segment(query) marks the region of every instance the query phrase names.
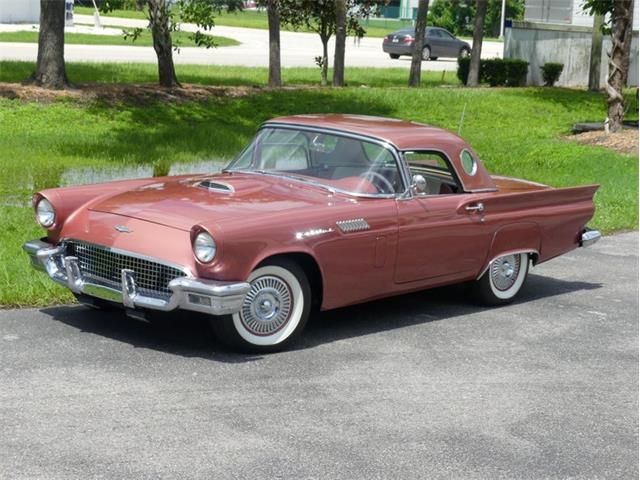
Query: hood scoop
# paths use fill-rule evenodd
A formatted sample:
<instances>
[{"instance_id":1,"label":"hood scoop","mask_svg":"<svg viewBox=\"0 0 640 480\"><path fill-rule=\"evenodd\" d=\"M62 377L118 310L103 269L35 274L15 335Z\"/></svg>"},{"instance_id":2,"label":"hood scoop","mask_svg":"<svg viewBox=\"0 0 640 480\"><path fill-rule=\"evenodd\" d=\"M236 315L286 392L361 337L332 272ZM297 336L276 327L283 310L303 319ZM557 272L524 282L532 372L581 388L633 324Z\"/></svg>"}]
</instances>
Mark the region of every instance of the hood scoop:
<instances>
[{"instance_id":1,"label":"hood scoop","mask_svg":"<svg viewBox=\"0 0 640 480\"><path fill-rule=\"evenodd\" d=\"M222 193L234 193L235 191L232 185L224 182L209 180L204 180L198 184L198 187L206 189L210 191Z\"/></svg>"}]
</instances>

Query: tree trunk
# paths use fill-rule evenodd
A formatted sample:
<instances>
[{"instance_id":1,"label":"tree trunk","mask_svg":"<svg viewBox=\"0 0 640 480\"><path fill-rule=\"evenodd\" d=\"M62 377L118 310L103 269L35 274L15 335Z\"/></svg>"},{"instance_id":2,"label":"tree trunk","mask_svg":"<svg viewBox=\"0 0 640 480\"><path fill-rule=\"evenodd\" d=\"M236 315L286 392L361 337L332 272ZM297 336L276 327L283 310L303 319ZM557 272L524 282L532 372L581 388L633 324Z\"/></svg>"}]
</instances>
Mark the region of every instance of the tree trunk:
<instances>
[{"instance_id":1,"label":"tree trunk","mask_svg":"<svg viewBox=\"0 0 640 480\"><path fill-rule=\"evenodd\" d=\"M334 56L333 85L335 87L344 87L344 67L345 59L346 37L346 17L347 13L346 0L335 0L336 26L336 39Z\"/></svg>"},{"instance_id":2,"label":"tree trunk","mask_svg":"<svg viewBox=\"0 0 640 480\"><path fill-rule=\"evenodd\" d=\"M280 47L280 19L279 0L268 0L267 9L269 32L269 87L279 87L282 85L281 74Z\"/></svg>"},{"instance_id":3,"label":"tree trunk","mask_svg":"<svg viewBox=\"0 0 640 480\"><path fill-rule=\"evenodd\" d=\"M474 27L472 51L470 61L469 72L467 80L467 86L472 87L478 86L480 78L480 65L484 23L488 4L488 0L477 0L476 14Z\"/></svg>"},{"instance_id":4,"label":"tree trunk","mask_svg":"<svg viewBox=\"0 0 640 480\"><path fill-rule=\"evenodd\" d=\"M328 86L328 42L330 37L326 36L322 36L321 39L323 46L323 53L321 61L321 86Z\"/></svg>"},{"instance_id":5,"label":"tree trunk","mask_svg":"<svg viewBox=\"0 0 640 480\"><path fill-rule=\"evenodd\" d=\"M158 62L159 84L164 87L171 88L180 85L177 79L172 54L172 44L168 6L165 0L148 0L149 16L150 25L153 41L153 45L157 56Z\"/></svg>"},{"instance_id":6,"label":"tree trunk","mask_svg":"<svg viewBox=\"0 0 640 480\"><path fill-rule=\"evenodd\" d=\"M595 15L594 18L590 59L589 77L588 86L589 90L596 91L600 89L601 60L602 54L602 48L603 36L602 32L603 20L603 15Z\"/></svg>"},{"instance_id":7,"label":"tree trunk","mask_svg":"<svg viewBox=\"0 0 640 480\"><path fill-rule=\"evenodd\" d=\"M26 82L52 89L61 89L68 85L68 80L66 75L64 57L65 0L40 0L40 24L38 44L38 50L36 70Z\"/></svg>"},{"instance_id":8,"label":"tree trunk","mask_svg":"<svg viewBox=\"0 0 640 480\"><path fill-rule=\"evenodd\" d=\"M417 87L420 85L421 77L421 68L425 33L429 4L429 0L419 0L414 38L414 49L412 55L412 59L409 79L408 83L410 87Z\"/></svg>"},{"instance_id":9,"label":"tree trunk","mask_svg":"<svg viewBox=\"0 0 640 480\"><path fill-rule=\"evenodd\" d=\"M624 115L624 104L623 89L626 85L629 71L631 39L632 33L633 0L617 0L614 4L614 8L612 16L612 49L610 55L608 81L606 88L608 96L608 131L617 132L622 126Z\"/></svg>"}]
</instances>

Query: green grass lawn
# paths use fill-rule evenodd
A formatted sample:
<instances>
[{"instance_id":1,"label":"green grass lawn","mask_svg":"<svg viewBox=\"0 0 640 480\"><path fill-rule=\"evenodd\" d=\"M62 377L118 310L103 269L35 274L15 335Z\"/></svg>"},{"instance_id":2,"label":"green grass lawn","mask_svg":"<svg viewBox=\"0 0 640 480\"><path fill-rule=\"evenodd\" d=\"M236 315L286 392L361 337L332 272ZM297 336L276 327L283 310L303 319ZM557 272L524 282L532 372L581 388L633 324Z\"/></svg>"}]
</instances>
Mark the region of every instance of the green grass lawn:
<instances>
[{"instance_id":1,"label":"green grass lawn","mask_svg":"<svg viewBox=\"0 0 640 480\"><path fill-rule=\"evenodd\" d=\"M157 65L151 64L135 63L131 64L82 62L84 63L67 63L67 70L70 81L78 83L157 83ZM268 81L268 69L255 67L200 65L189 65L175 64L178 79L182 82L204 85L224 85L265 86ZM382 87L405 86L408 80L409 70L405 68L397 68L389 69L356 67L346 69L345 77L348 84L354 86ZM290 85L318 85L320 81L320 72L318 68L299 67L282 69L283 82ZM29 62L0 61L0 82L21 82L33 72L35 66ZM460 85L455 72L446 71L440 72L422 72L423 87L429 87L439 85Z\"/></svg>"},{"instance_id":2,"label":"green grass lawn","mask_svg":"<svg viewBox=\"0 0 640 480\"><path fill-rule=\"evenodd\" d=\"M216 16L215 23L222 26L230 26L247 28L268 29L268 24L266 12L253 10L245 10L240 12L222 12ZM390 19L376 18L370 18L361 22L366 30L366 36L370 37L381 38L394 31L412 25L410 21L402 21ZM115 10L107 14L101 14L102 16L138 19L146 19L144 11L128 10ZM74 11L80 14L93 15L95 9L88 7L75 7ZM282 31L292 31L291 27L282 24ZM488 41L498 41L498 38L484 38ZM308 31L304 29L299 31Z\"/></svg>"},{"instance_id":3,"label":"green grass lawn","mask_svg":"<svg viewBox=\"0 0 640 480\"><path fill-rule=\"evenodd\" d=\"M463 135L477 151L492 173L520 177L558 187L594 183L603 185L596 196L597 214L591 225L606 232L638 228L638 157L619 155L604 148L578 145L563 139L574 122L603 119L606 106L602 94L558 88L478 89L448 88L353 88L342 89L309 89L263 90L241 97L217 97L201 102L109 103L97 101L62 100L46 103L0 99L0 217L4 221L0 233L0 306L44 305L72 300L70 294L46 279L45 275L32 271L20 246L26 240L42 236L43 232L35 223L28 201L32 191L69 182L75 172L86 169L86 180L91 180L92 171L101 176L125 167L199 161L206 159L229 159L238 153L251 137L261 122L274 116L310 112L339 112L388 116L429 123L451 130L457 130L461 111L466 107ZM236 83L251 84L264 73L236 71ZM72 80L79 81L74 75L88 72L70 65L69 74ZM632 94L630 109L637 119L638 106ZM1 75L6 82L8 63L0 64ZM108 76L118 80L115 69ZM132 70L127 68L124 75L128 79Z\"/></svg>"},{"instance_id":4,"label":"green grass lawn","mask_svg":"<svg viewBox=\"0 0 640 480\"><path fill-rule=\"evenodd\" d=\"M79 33L65 33L65 43L70 44L106 45L147 46L153 46L152 37L150 31L144 30L140 36L134 41L130 38L125 39L123 35L102 35ZM0 42L38 43L38 32L34 31L20 31L18 32L0 32ZM173 41L184 47L196 46L195 42L190 38L190 34L185 32L173 32ZM217 47L232 46L238 45L241 43L233 39L225 37L213 36Z\"/></svg>"}]
</instances>

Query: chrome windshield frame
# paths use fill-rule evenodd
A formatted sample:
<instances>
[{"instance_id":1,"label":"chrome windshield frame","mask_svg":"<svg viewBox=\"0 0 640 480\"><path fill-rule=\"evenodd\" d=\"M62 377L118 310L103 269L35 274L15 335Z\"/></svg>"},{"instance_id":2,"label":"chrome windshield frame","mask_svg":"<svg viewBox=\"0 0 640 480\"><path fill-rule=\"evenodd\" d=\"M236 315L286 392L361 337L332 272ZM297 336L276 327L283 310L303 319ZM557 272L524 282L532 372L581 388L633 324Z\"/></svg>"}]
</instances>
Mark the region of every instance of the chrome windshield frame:
<instances>
[{"instance_id":1,"label":"chrome windshield frame","mask_svg":"<svg viewBox=\"0 0 640 480\"><path fill-rule=\"evenodd\" d=\"M260 126L256 135L259 135L261 131L267 128L274 128L318 133L322 133L339 136L375 144L389 151L393 157L399 172L403 188L403 192L391 193L361 193L349 191L315 181L311 177L307 178L300 177L274 171L266 171L243 169L230 169L229 166L235 162L249 147L253 142L242 151L222 172L239 172L260 175L268 175L287 179L315 186L332 192L360 198L403 198L412 197L412 195L407 167L401 156L399 151L396 146L389 142L376 137L369 136L326 127L316 127L294 124L275 122L266 122Z\"/></svg>"}]
</instances>

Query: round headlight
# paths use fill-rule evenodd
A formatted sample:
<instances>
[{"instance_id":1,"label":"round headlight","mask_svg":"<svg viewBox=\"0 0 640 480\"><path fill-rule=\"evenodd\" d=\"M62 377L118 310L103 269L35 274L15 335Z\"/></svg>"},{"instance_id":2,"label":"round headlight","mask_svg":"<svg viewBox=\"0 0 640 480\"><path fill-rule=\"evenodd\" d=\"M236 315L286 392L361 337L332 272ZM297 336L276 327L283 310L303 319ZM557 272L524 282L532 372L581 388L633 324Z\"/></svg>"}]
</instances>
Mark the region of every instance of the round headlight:
<instances>
[{"instance_id":1,"label":"round headlight","mask_svg":"<svg viewBox=\"0 0 640 480\"><path fill-rule=\"evenodd\" d=\"M38 223L42 226L46 228L50 227L54 224L55 220L55 212L53 207L47 199L43 198L39 200L36 209L36 215Z\"/></svg>"},{"instance_id":2,"label":"round headlight","mask_svg":"<svg viewBox=\"0 0 640 480\"><path fill-rule=\"evenodd\" d=\"M203 263L207 263L212 261L216 254L217 247L214 240L211 235L206 232L200 232L195 238L193 247L196 258Z\"/></svg>"}]
</instances>

